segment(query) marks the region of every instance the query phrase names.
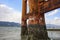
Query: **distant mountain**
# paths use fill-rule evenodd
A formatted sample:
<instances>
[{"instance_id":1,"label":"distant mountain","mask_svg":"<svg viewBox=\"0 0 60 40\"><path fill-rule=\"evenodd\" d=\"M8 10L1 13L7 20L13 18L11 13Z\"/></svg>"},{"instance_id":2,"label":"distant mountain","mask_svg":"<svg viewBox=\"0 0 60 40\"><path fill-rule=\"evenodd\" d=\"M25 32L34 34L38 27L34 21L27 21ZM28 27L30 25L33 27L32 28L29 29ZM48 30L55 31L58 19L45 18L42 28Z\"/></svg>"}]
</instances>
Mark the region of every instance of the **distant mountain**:
<instances>
[{"instance_id":1,"label":"distant mountain","mask_svg":"<svg viewBox=\"0 0 60 40\"><path fill-rule=\"evenodd\" d=\"M5 26L16 27L20 27L20 24L19 23L11 22L0 21L0 26Z\"/></svg>"},{"instance_id":2,"label":"distant mountain","mask_svg":"<svg viewBox=\"0 0 60 40\"><path fill-rule=\"evenodd\" d=\"M48 24L46 25L47 29L60 29L60 25Z\"/></svg>"}]
</instances>

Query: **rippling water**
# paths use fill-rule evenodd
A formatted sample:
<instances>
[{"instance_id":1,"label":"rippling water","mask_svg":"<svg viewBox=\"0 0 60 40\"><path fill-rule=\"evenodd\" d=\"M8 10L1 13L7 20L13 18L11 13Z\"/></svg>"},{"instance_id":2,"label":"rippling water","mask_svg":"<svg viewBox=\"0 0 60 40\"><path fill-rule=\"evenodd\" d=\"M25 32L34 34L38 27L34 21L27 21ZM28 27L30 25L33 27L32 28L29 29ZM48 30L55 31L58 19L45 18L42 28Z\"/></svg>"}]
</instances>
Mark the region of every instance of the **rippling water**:
<instances>
[{"instance_id":1,"label":"rippling water","mask_svg":"<svg viewBox=\"0 0 60 40\"><path fill-rule=\"evenodd\" d=\"M21 35L20 37L21 32L21 28L19 27L1 27L0 25L0 40L21 40ZM56 38L56 40L60 40L60 31L48 31L48 35L50 39L51 38L55 40Z\"/></svg>"},{"instance_id":2,"label":"rippling water","mask_svg":"<svg viewBox=\"0 0 60 40\"><path fill-rule=\"evenodd\" d=\"M20 36L21 32L20 29L22 28L18 27L0 27L0 40L21 40Z\"/></svg>"}]
</instances>

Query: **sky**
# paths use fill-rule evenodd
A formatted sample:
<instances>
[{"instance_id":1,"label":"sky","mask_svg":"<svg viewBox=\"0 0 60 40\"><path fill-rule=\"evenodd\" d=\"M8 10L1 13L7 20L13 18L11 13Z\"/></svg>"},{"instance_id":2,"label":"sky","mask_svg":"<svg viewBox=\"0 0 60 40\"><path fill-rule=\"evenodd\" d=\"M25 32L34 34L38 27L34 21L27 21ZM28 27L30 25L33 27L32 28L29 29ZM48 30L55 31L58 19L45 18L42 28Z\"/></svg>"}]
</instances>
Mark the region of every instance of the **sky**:
<instances>
[{"instance_id":1,"label":"sky","mask_svg":"<svg viewBox=\"0 0 60 40\"><path fill-rule=\"evenodd\" d=\"M22 0L0 0L0 21L5 21L14 22L21 23L21 19L22 9ZM57 9L56 9L52 11L45 13L45 20L46 24L55 24L60 25L60 8L59 8Z\"/></svg>"},{"instance_id":2,"label":"sky","mask_svg":"<svg viewBox=\"0 0 60 40\"><path fill-rule=\"evenodd\" d=\"M21 11L22 9L22 0L0 0L0 4L4 4L15 9L16 10Z\"/></svg>"},{"instance_id":3,"label":"sky","mask_svg":"<svg viewBox=\"0 0 60 40\"><path fill-rule=\"evenodd\" d=\"M5 21L14 22L21 23L21 17L22 5L22 0L0 0L0 21Z\"/></svg>"},{"instance_id":4,"label":"sky","mask_svg":"<svg viewBox=\"0 0 60 40\"><path fill-rule=\"evenodd\" d=\"M46 13L45 16L45 20L46 24L51 24L60 25L60 8L58 8L56 9Z\"/></svg>"}]
</instances>

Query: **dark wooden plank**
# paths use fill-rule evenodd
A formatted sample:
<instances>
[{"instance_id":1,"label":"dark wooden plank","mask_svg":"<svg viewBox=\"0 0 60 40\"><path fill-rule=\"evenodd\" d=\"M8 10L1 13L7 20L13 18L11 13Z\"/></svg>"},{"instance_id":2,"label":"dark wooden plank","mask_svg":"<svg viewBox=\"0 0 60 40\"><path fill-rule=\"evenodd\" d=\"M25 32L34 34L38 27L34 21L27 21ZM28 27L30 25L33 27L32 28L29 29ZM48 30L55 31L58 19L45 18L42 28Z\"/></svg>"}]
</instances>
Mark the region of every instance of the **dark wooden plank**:
<instances>
[{"instance_id":1,"label":"dark wooden plank","mask_svg":"<svg viewBox=\"0 0 60 40\"><path fill-rule=\"evenodd\" d=\"M47 29L47 31L60 31L60 29Z\"/></svg>"},{"instance_id":2,"label":"dark wooden plank","mask_svg":"<svg viewBox=\"0 0 60 40\"><path fill-rule=\"evenodd\" d=\"M40 13L45 13L51 11L55 9L60 8L60 0L47 0L49 1L44 2L46 1L38 3L38 11L40 11Z\"/></svg>"}]
</instances>

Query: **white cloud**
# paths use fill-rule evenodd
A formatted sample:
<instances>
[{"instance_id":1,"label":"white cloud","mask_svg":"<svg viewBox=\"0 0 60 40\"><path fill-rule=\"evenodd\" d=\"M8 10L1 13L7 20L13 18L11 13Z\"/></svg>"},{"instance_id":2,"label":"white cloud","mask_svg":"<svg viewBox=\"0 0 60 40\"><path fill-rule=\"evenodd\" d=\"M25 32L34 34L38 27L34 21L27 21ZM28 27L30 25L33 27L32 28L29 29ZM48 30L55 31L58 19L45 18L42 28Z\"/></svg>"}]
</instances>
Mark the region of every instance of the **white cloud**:
<instances>
[{"instance_id":1,"label":"white cloud","mask_svg":"<svg viewBox=\"0 0 60 40\"><path fill-rule=\"evenodd\" d=\"M53 23L57 25L60 25L60 18L59 17L55 17Z\"/></svg>"},{"instance_id":2,"label":"white cloud","mask_svg":"<svg viewBox=\"0 0 60 40\"><path fill-rule=\"evenodd\" d=\"M0 4L0 7L6 7L6 5L2 4Z\"/></svg>"},{"instance_id":3,"label":"white cloud","mask_svg":"<svg viewBox=\"0 0 60 40\"><path fill-rule=\"evenodd\" d=\"M4 8L12 10L13 8L10 7L4 4L0 4L0 8Z\"/></svg>"},{"instance_id":4,"label":"white cloud","mask_svg":"<svg viewBox=\"0 0 60 40\"><path fill-rule=\"evenodd\" d=\"M60 11L57 9L55 10L54 10L50 12L49 12L46 14L45 15L46 24L51 24L60 25L60 18L55 16L52 16L58 13ZM55 18L53 18L49 17L51 16ZM49 18L50 18L50 19L49 20Z\"/></svg>"},{"instance_id":5,"label":"white cloud","mask_svg":"<svg viewBox=\"0 0 60 40\"><path fill-rule=\"evenodd\" d=\"M8 7L8 6L4 4L0 4L0 21L7 21L14 22L21 23L21 12L19 12L10 7Z\"/></svg>"},{"instance_id":6,"label":"white cloud","mask_svg":"<svg viewBox=\"0 0 60 40\"><path fill-rule=\"evenodd\" d=\"M60 18L59 17L55 17L54 20L59 20Z\"/></svg>"},{"instance_id":7,"label":"white cloud","mask_svg":"<svg viewBox=\"0 0 60 40\"><path fill-rule=\"evenodd\" d=\"M56 10L52 10L54 11L48 13L48 16L51 16L55 14L59 11L57 8Z\"/></svg>"},{"instance_id":8,"label":"white cloud","mask_svg":"<svg viewBox=\"0 0 60 40\"><path fill-rule=\"evenodd\" d=\"M60 25L60 18L59 17L55 17L55 18L50 20L46 20L46 24L49 24Z\"/></svg>"}]
</instances>

